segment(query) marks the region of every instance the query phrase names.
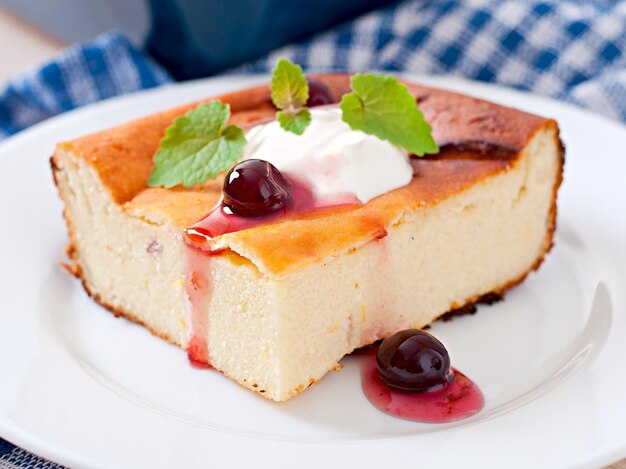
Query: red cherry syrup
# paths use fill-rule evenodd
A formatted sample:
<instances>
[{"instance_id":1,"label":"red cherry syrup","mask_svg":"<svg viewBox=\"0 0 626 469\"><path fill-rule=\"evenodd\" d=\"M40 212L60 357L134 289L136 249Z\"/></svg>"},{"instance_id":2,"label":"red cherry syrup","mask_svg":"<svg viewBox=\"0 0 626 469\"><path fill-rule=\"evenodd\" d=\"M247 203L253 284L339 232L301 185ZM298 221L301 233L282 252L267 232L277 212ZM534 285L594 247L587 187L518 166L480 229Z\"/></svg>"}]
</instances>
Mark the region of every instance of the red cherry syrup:
<instances>
[{"instance_id":1,"label":"red cherry syrup","mask_svg":"<svg viewBox=\"0 0 626 469\"><path fill-rule=\"evenodd\" d=\"M376 347L372 351L368 350L363 360L361 372L363 392L370 402L379 410L394 417L417 422L428 423L445 423L467 418L479 412L484 407L484 398L481 391L475 383L461 372L452 368L452 378L444 388L424 392L404 391L392 388L380 380L376 364Z\"/></svg>"},{"instance_id":2,"label":"red cherry syrup","mask_svg":"<svg viewBox=\"0 0 626 469\"><path fill-rule=\"evenodd\" d=\"M334 197L328 197L320 198L315 196L311 187L304 182L285 173L284 178L288 181L291 194L290 202L281 209L256 216L241 216L234 213L226 206L222 202L208 213L206 217L186 230L186 238L188 245L195 245L200 248L213 238L223 234L235 232L288 218L299 218L329 207L345 207L361 205L360 201L353 194L347 194Z\"/></svg>"},{"instance_id":3,"label":"red cherry syrup","mask_svg":"<svg viewBox=\"0 0 626 469\"><path fill-rule=\"evenodd\" d=\"M208 254L193 246L187 245L186 253L187 271L186 292L191 305L191 323L190 328L191 332L187 349L188 358L191 365L197 368L209 368L207 337L208 327L206 314L202 314L210 300L211 286L210 266L206 257Z\"/></svg>"}]
</instances>

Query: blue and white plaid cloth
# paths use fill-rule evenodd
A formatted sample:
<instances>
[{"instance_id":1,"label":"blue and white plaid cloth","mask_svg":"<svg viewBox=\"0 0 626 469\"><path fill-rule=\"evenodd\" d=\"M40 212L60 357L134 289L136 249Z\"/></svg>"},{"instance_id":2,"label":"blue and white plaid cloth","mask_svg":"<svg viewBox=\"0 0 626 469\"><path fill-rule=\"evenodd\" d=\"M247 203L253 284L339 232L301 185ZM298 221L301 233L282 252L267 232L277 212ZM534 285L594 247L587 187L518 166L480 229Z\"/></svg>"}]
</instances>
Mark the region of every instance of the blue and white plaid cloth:
<instances>
[{"instance_id":1,"label":"blue and white plaid cloth","mask_svg":"<svg viewBox=\"0 0 626 469\"><path fill-rule=\"evenodd\" d=\"M255 62L236 68L236 72L269 72L278 57L287 56L309 70L382 70L454 75L512 86L578 104L618 120L626 121L626 2L607 0L428 0L410 0L375 12L303 42L282 48ZM159 65L135 49L121 35L110 33L99 37L93 43L69 48L57 59L34 74L17 79L0 93L0 139L58 113L109 97L170 82L171 78ZM55 468L59 466L48 463L0 439L0 468Z\"/></svg>"},{"instance_id":2,"label":"blue and white plaid cloth","mask_svg":"<svg viewBox=\"0 0 626 469\"><path fill-rule=\"evenodd\" d=\"M310 70L382 70L455 75L477 80L502 84L572 102L619 120L626 121L626 2L607 0L554 0L548 1L526 0L415 0L401 3L371 14L305 42L278 49L254 63L235 69L241 72L265 72L271 70L278 57L288 57Z\"/></svg>"},{"instance_id":3,"label":"blue and white plaid cloth","mask_svg":"<svg viewBox=\"0 0 626 469\"><path fill-rule=\"evenodd\" d=\"M173 81L168 73L151 59L135 49L125 37L115 33L107 33L100 36L92 43L68 47L60 56L34 73L16 79L0 92L0 140L36 123L58 114L93 102L134 91L150 88Z\"/></svg>"}]
</instances>

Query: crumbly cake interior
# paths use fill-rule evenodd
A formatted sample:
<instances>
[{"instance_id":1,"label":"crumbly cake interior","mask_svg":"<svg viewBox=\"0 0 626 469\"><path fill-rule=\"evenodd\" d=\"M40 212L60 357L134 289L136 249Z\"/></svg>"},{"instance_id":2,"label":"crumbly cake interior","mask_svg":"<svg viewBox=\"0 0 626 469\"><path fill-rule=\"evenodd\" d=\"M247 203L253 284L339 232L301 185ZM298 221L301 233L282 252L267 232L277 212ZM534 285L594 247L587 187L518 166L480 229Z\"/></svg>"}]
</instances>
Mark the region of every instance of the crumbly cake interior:
<instances>
[{"instance_id":1,"label":"crumbly cake interior","mask_svg":"<svg viewBox=\"0 0 626 469\"><path fill-rule=\"evenodd\" d=\"M441 146L451 144L457 149L439 158L414 160L415 177L411 185L380 197L360 208L339 213L326 212L301 220L291 220L215 238L213 254L199 261L212 284L206 307L210 364L234 380L278 402L289 398L323 377L347 353L405 327L423 327L444 313L468 303L489 292L503 293L537 267L551 246L555 220L555 202L562 169L562 151L555 122L457 95L414 87ZM191 253L182 239L182 230L208 212L219 196L219 182L186 190L149 189L135 175L151 168L151 155L165 125L184 108L59 146L52 161L69 228L71 269L97 301L115 312L147 326L152 332L185 349L189 341L190 305L185 289ZM233 102L234 120L253 122L267 116L266 97L258 88L224 98ZM457 107L471 109L470 117L455 117L441 110L446 97ZM341 76L329 76L327 83L340 94L348 82ZM480 150L463 151L460 143L471 144Z\"/></svg>"}]
</instances>

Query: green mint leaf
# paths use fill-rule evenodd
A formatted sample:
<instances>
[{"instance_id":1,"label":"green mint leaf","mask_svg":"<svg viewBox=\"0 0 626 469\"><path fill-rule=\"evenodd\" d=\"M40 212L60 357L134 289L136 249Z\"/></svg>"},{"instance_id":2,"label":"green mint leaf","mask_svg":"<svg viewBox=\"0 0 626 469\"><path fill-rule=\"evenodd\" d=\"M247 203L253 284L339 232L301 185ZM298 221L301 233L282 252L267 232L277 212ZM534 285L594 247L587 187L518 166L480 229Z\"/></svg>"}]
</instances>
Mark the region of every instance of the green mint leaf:
<instances>
[{"instance_id":1,"label":"green mint leaf","mask_svg":"<svg viewBox=\"0 0 626 469\"><path fill-rule=\"evenodd\" d=\"M271 97L274 104L279 110L286 110L290 108L296 108L303 107L306 103L309 97L308 83L301 67L282 57L273 70L271 85Z\"/></svg>"},{"instance_id":2,"label":"green mint leaf","mask_svg":"<svg viewBox=\"0 0 626 469\"><path fill-rule=\"evenodd\" d=\"M304 131L311 121L311 115L308 109L304 108L294 114L284 111L279 111L277 114L278 121L283 129L298 135L302 135Z\"/></svg>"},{"instance_id":3,"label":"green mint leaf","mask_svg":"<svg viewBox=\"0 0 626 469\"><path fill-rule=\"evenodd\" d=\"M230 107L218 101L212 101L207 104L202 104L175 120L174 124L167 128L165 137L161 141L160 146L154 157L155 166L150 175L148 185L152 187L163 186L168 188L181 184L188 187L197 184L201 184L210 179L215 179L220 172L227 170L243 156L243 151L246 141L242 129L233 125L225 127L230 115Z\"/></svg>"},{"instance_id":4,"label":"green mint leaf","mask_svg":"<svg viewBox=\"0 0 626 469\"><path fill-rule=\"evenodd\" d=\"M271 83L271 97L274 104L279 111L277 113L277 118L282 128L287 131L292 132L298 135L302 134L311 121L310 114L305 105L309 97L309 90L307 81L301 67L282 57L277 64L273 71Z\"/></svg>"},{"instance_id":5,"label":"green mint leaf","mask_svg":"<svg viewBox=\"0 0 626 469\"><path fill-rule=\"evenodd\" d=\"M355 74L350 81L352 92L343 96L340 106L342 113L342 119L354 130L359 130L402 147L408 151L418 156L422 156L427 153L437 153L439 149L431 135L432 129L418 108L414 97L409 91L406 85L399 83L394 76L367 74Z\"/></svg>"}]
</instances>

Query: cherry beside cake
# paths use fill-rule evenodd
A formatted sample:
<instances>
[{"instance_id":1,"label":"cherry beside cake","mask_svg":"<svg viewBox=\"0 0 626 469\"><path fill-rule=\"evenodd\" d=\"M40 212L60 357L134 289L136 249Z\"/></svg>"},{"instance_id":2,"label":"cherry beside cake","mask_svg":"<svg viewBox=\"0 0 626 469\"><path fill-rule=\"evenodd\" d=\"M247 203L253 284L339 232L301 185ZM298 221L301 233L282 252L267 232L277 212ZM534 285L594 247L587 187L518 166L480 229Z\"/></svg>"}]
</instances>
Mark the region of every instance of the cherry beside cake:
<instances>
[{"instance_id":1,"label":"cherry beside cake","mask_svg":"<svg viewBox=\"0 0 626 469\"><path fill-rule=\"evenodd\" d=\"M194 363L213 367L243 386L276 401L286 400L318 381L347 354L406 329L420 329L450 311L475 303L487 294L502 295L540 265L551 246L555 226L557 190L561 182L563 151L555 121L466 96L409 83L405 84L431 127L439 152L420 158L394 145L348 127L335 104L352 89L347 73L309 76L310 125L303 131L296 119L293 126L300 134L284 132L274 118L276 111L267 84L212 98L231 107L228 124L244 130L246 143L241 161L214 179L195 184L158 187L149 184L161 140L175 119L194 109L198 103L156 114L121 126L59 144L52 159L53 173L64 205L69 237L69 270L80 279L89 295L111 311L143 325L156 335L185 349ZM462 375L449 370L432 385L448 380L464 384ZM389 365L379 361L379 375L394 385L394 378L384 374Z\"/></svg>"},{"instance_id":2,"label":"cherry beside cake","mask_svg":"<svg viewBox=\"0 0 626 469\"><path fill-rule=\"evenodd\" d=\"M441 342L426 332L416 329L401 330L383 341L376 352L376 360L365 360L362 372L362 385L365 395L376 408L392 416L409 420L428 423L443 423L471 417L482 409L484 402L482 393L473 381L459 371L451 367L449 354Z\"/></svg>"}]
</instances>

